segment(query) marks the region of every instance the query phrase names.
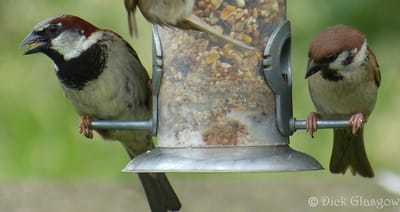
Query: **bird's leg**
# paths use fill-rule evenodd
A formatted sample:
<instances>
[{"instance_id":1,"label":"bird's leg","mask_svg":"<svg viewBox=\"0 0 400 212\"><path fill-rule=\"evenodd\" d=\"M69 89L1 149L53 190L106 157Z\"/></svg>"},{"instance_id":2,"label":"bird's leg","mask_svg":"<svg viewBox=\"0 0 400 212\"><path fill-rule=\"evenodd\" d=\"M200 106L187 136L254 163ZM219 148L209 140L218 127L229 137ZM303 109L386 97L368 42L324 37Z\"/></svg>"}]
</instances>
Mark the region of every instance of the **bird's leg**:
<instances>
[{"instance_id":1,"label":"bird's leg","mask_svg":"<svg viewBox=\"0 0 400 212\"><path fill-rule=\"evenodd\" d=\"M317 122L321 117L321 115L317 113L313 112L311 112L307 118L306 123L306 132L308 132L311 136L313 139L314 137L313 133L317 131Z\"/></svg>"},{"instance_id":2,"label":"bird's leg","mask_svg":"<svg viewBox=\"0 0 400 212\"><path fill-rule=\"evenodd\" d=\"M80 134L82 134L87 138L92 139L93 137L93 129L91 127L91 117L87 115L83 115L80 124Z\"/></svg>"},{"instance_id":3,"label":"bird's leg","mask_svg":"<svg viewBox=\"0 0 400 212\"><path fill-rule=\"evenodd\" d=\"M352 128L352 133L355 135L357 133L358 129L362 127L362 125L366 120L364 119L364 115L361 113L357 113L353 115L352 115L349 120L349 123Z\"/></svg>"}]
</instances>

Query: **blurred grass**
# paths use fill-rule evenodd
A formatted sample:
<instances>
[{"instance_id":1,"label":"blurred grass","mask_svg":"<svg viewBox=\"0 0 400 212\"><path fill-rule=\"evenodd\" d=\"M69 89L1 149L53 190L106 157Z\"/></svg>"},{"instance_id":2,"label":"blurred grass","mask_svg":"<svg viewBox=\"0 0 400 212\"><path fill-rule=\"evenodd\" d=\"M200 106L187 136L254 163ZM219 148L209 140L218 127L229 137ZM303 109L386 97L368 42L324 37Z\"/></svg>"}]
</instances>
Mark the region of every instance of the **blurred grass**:
<instances>
[{"instance_id":1,"label":"blurred grass","mask_svg":"<svg viewBox=\"0 0 400 212\"><path fill-rule=\"evenodd\" d=\"M112 142L105 142L97 136L93 141L88 141L78 133L79 118L63 94L53 71L53 66L49 59L42 55L22 56L23 49L19 48L19 44L37 22L56 14L67 13L80 16L99 27L111 29L126 38L136 50L147 69L151 70L151 40L150 27L143 19L139 19L140 31L139 38L130 38L128 34L126 16L122 0L115 1L75 0L52 1L48 0L22 1L2 0L0 4L0 73L1 77L0 90L0 119L2 123L0 130L0 180L8 181L23 180L82 180L95 178L101 181L130 180L132 176L118 172L128 162L127 158L119 145ZM396 82L399 77L400 59L400 17L397 10L400 6L400 1L348 0L327 1L311 0L288 0L288 17L292 25L292 61L294 113L298 119L304 119L313 108L304 78L307 56L308 45L312 38L322 29L330 25L342 23L354 26L365 32L370 46L376 53L381 66L383 80L379 93L379 100L375 111L366 127L366 141L367 151L375 170L384 169L400 171L398 160L399 140L400 84ZM313 156L327 168L331 149L331 132L327 130L320 130L313 141L303 130L291 137L292 147ZM329 176L328 171L319 172L318 176ZM272 177L286 175L290 177L291 173L275 175L267 175Z\"/></svg>"}]
</instances>

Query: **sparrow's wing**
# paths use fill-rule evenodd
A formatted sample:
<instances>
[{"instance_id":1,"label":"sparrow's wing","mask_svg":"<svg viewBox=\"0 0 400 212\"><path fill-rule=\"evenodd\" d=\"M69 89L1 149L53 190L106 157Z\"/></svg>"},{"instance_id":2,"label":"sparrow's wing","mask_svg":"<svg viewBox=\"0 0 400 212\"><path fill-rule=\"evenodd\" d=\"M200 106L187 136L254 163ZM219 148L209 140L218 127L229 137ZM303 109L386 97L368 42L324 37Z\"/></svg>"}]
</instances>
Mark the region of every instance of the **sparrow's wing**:
<instances>
[{"instance_id":1,"label":"sparrow's wing","mask_svg":"<svg viewBox=\"0 0 400 212\"><path fill-rule=\"evenodd\" d=\"M370 48L368 48L369 56L369 70L373 69L373 75L375 82L378 87L380 86L381 79L381 75L379 65L378 63L375 55Z\"/></svg>"}]
</instances>

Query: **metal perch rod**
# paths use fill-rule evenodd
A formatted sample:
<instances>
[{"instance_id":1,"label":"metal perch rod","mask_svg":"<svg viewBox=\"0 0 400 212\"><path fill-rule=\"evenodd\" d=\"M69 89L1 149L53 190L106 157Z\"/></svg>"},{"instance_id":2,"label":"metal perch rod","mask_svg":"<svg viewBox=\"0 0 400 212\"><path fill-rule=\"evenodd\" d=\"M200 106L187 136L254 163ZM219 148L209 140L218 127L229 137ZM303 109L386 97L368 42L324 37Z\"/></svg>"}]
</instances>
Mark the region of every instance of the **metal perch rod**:
<instances>
[{"instance_id":1,"label":"metal perch rod","mask_svg":"<svg viewBox=\"0 0 400 212\"><path fill-rule=\"evenodd\" d=\"M91 122L91 127L94 129L99 129L122 130L145 130L152 131L153 127L152 124L152 120L142 121L127 121L105 120L95 120ZM317 125L318 129L339 128L345 128L350 126L349 120L318 120ZM290 124L293 131L306 129L306 120L297 120L293 118Z\"/></svg>"},{"instance_id":2,"label":"metal perch rod","mask_svg":"<svg viewBox=\"0 0 400 212\"><path fill-rule=\"evenodd\" d=\"M317 123L317 128L319 129L338 128L345 128L350 126L350 124L349 120L318 120ZM297 130L302 130L306 129L306 120L297 120L293 118L290 123L291 127L293 130L293 132Z\"/></svg>"},{"instance_id":3,"label":"metal perch rod","mask_svg":"<svg viewBox=\"0 0 400 212\"><path fill-rule=\"evenodd\" d=\"M126 121L106 120L95 120L91 122L91 127L94 129L101 129L120 130L147 130L151 132L153 128L152 121L153 120L141 121Z\"/></svg>"}]
</instances>

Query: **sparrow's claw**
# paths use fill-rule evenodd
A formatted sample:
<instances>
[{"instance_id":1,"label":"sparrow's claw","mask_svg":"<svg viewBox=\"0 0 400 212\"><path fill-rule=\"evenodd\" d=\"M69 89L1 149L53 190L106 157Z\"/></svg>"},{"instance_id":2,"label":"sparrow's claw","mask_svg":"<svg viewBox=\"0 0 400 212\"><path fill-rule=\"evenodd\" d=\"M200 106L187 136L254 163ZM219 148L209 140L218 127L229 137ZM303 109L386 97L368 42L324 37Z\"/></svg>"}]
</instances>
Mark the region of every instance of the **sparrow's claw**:
<instances>
[{"instance_id":1,"label":"sparrow's claw","mask_svg":"<svg viewBox=\"0 0 400 212\"><path fill-rule=\"evenodd\" d=\"M90 116L86 115L83 115L81 120L80 127L80 134L82 134L87 138L92 139L93 137L93 129L91 127L91 120Z\"/></svg>"},{"instance_id":2,"label":"sparrow's claw","mask_svg":"<svg viewBox=\"0 0 400 212\"><path fill-rule=\"evenodd\" d=\"M349 123L352 128L352 133L355 135L357 133L358 129L362 127L362 123L363 124L365 120L364 119L364 115L361 113L357 113L353 115L352 115L349 120Z\"/></svg>"},{"instance_id":3,"label":"sparrow's claw","mask_svg":"<svg viewBox=\"0 0 400 212\"><path fill-rule=\"evenodd\" d=\"M307 118L306 123L306 132L310 132L309 133L313 139L314 138L313 133L317 131L317 120L321 118L320 114L313 112L311 112Z\"/></svg>"}]
</instances>

